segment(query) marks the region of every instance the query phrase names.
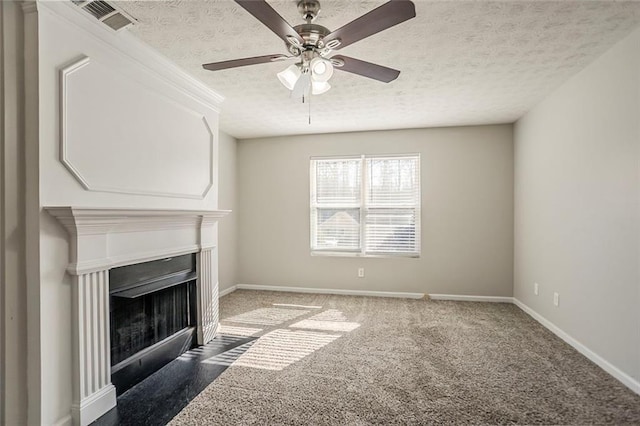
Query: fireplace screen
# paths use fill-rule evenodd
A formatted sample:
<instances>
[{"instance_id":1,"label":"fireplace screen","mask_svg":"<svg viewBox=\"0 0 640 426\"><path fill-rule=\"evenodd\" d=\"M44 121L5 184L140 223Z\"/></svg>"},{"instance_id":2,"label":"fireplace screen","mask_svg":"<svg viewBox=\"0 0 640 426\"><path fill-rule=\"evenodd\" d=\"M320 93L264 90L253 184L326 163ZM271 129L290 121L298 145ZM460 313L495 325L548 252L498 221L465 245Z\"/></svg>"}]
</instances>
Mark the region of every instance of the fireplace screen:
<instances>
[{"instance_id":1,"label":"fireplace screen","mask_svg":"<svg viewBox=\"0 0 640 426\"><path fill-rule=\"evenodd\" d=\"M115 268L109 271L110 303L111 366L114 366L136 355L143 356L145 349L155 345L154 349L158 347L163 340L171 341L170 337L186 329L193 329L196 325L196 258L194 254L184 255Z\"/></svg>"},{"instance_id":2,"label":"fireplace screen","mask_svg":"<svg viewBox=\"0 0 640 426\"><path fill-rule=\"evenodd\" d=\"M112 366L186 328L195 327L195 303L196 293L195 280L134 298L111 297L111 362Z\"/></svg>"}]
</instances>

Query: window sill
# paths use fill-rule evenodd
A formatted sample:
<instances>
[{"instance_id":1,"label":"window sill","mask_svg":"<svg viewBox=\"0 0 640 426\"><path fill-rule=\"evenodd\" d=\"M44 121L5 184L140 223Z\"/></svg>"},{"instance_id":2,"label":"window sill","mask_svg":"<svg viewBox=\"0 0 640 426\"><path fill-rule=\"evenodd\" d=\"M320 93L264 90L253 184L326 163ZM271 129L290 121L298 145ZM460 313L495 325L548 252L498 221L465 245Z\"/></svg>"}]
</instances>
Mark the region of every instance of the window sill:
<instances>
[{"instance_id":1,"label":"window sill","mask_svg":"<svg viewBox=\"0 0 640 426\"><path fill-rule=\"evenodd\" d=\"M359 252L346 252L324 251L310 251L311 256L328 257L338 257L361 258L403 258L416 259L420 258L420 253L400 253L394 254L390 253L382 254L363 254Z\"/></svg>"}]
</instances>

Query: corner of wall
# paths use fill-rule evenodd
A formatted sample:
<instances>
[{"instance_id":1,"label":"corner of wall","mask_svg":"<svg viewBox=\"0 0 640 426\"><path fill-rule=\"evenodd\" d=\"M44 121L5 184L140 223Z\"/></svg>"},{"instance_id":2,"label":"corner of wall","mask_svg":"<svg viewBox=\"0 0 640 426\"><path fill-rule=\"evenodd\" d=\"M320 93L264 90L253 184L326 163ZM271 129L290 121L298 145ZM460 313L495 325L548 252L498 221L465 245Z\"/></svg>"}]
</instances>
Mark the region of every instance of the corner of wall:
<instances>
[{"instance_id":1,"label":"corner of wall","mask_svg":"<svg viewBox=\"0 0 640 426\"><path fill-rule=\"evenodd\" d=\"M514 297L530 310L532 316L542 318L558 330L556 334L569 336L594 359L609 372L616 370L637 382L640 378L640 320L638 283L640 279L640 128L640 29L639 27L554 91L514 124L514 180ZM554 293L559 293L560 305L553 304ZM539 295L534 295L534 282L539 284Z\"/></svg>"},{"instance_id":2,"label":"corner of wall","mask_svg":"<svg viewBox=\"0 0 640 426\"><path fill-rule=\"evenodd\" d=\"M238 172L237 161L237 139L221 130L220 135L218 180L220 184L219 193L219 204L221 209L231 210L230 214L219 223L219 246L220 290L221 296L233 290L238 283L238 212L238 196L237 176Z\"/></svg>"},{"instance_id":3,"label":"corner of wall","mask_svg":"<svg viewBox=\"0 0 640 426\"><path fill-rule=\"evenodd\" d=\"M25 88L24 93L25 185L25 195L26 260L29 264L26 270L27 294L27 357L28 371L27 376L28 390L28 423L33 424L41 423L42 415L42 369L41 334L40 251L40 164L39 159L40 125L39 80L40 76L39 63L40 52L39 37L39 3L26 1L23 5L24 15L24 74Z\"/></svg>"}]
</instances>

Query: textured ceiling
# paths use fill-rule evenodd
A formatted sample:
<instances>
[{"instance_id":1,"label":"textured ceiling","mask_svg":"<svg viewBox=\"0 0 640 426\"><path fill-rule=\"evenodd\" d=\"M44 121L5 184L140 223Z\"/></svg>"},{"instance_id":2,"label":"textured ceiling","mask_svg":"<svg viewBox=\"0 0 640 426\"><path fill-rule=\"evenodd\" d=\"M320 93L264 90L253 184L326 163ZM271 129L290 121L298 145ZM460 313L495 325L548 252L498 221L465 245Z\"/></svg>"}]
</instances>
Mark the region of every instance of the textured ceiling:
<instances>
[{"instance_id":1,"label":"textured ceiling","mask_svg":"<svg viewBox=\"0 0 640 426\"><path fill-rule=\"evenodd\" d=\"M222 129L237 138L313 133L501 123L514 122L569 77L577 72L640 24L640 2L580 1L415 1L417 17L342 49L338 53L402 70L399 79L387 84L344 72L335 72L331 80L332 90L311 99L311 124L308 123L309 107L292 98L275 76L290 63L279 62L213 72L201 69L202 63L285 52L284 42L232 0L194 1L124 1L114 2L140 21L130 31L225 97L220 118ZM334 30L386 1L321 0L322 9L316 23ZM292 26L302 23L294 0L268 1Z\"/></svg>"}]
</instances>

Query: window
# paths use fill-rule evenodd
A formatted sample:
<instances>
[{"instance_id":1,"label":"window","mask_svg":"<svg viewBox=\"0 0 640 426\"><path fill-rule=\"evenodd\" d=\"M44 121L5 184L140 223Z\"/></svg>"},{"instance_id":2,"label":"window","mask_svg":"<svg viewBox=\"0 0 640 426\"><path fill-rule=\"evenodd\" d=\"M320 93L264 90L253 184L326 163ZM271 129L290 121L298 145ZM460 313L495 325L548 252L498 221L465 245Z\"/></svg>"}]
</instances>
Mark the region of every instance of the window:
<instances>
[{"instance_id":1,"label":"window","mask_svg":"<svg viewBox=\"0 0 640 426\"><path fill-rule=\"evenodd\" d=\"M334 158L312 158L310 162L311 204L311 249L314 254L334 254L367 256L394 255L417 257L420 253L420 154L391 156L366 156Z\"/></svg>"}]
</instances>

